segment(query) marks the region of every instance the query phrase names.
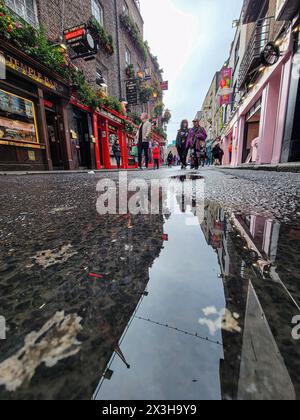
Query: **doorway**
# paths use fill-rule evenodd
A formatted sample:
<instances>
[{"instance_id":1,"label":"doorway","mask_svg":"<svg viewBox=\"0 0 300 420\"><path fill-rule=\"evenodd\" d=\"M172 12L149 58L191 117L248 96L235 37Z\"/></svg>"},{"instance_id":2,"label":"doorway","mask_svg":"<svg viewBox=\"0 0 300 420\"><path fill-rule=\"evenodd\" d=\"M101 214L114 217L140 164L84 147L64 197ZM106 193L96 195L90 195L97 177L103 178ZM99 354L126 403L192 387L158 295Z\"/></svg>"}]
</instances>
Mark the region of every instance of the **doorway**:
<instances>
[{"instance_id":1,"label":"doorway","mask_svg":"<svg viewBox=\"0 0 300 420\"><path fill-rule=\"evenodd\" d=\"M99 126L98 129L98 135L99 143L100 159L100 163L103 168L104 166L104 156L103 149L102 134L103 132L101 128Z\"/></svg>"},{"instance_id":2,"label":"doorway","mask_svg":"<svg viewBox=\"0 0 300 420\"><path fill-rule=\"evenodd\" d=\"M295 107L294 119L292 123L291 147L290 152L289 162L299 162L300 160L300 82L298 85L298 90L296 102Z\"/></svg>"},{"instance_id":3,"label":"doorway","mask_svg":"<svg viewBox=\"0 0 300 420\"><path fill-rule=\"evenodd\" d=\"M53 168L59 170L64 169L64 157L62 144L59 132L59 123L58 118L56 112L50 110L46 110L46 117L48 133L50 149L51 156Z\"/></svg>"},{"instance_id":4,"label":"doorway","mask_svg":"<svg viewBox=\"0 0 300 420\"><path fill-rule=\"evenodd\" d=\"M243 153L243 163L251 163L249 162L255 163L257 156L253 156L252 151L253 153L252 144L255 139L259 139L260 128L261 114L261 98L248 113L246 117L245 132L244 138Z\"/></svg>"},{"instance_id":5,"label":"doorway","mask_svg":"<svg viewBox=\"0 0 300 420\"><path fill-rule=\"evenodd\" d=\"M87 115L81 112L76 111L75 114L76 129L78 137L78 142L77 155L78 163L80 168L91 168L91 149L90 140L89 127L88 122Z\"/></svg>"}]
</instances>

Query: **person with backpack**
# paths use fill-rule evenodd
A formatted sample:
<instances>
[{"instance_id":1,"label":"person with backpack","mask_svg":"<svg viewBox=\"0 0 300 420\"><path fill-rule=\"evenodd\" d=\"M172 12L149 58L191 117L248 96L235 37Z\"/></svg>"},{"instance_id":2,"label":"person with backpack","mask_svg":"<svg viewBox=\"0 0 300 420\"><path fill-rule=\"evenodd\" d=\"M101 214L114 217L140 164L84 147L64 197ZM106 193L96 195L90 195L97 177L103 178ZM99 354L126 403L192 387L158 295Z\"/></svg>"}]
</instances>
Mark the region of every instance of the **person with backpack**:
<instances>
[{"instance_id":1,"label":"person with backpack","mask_svg":"<svg viewBox=\"0 0 300 420\"><path fill-rule=\"evenodd\" d=\"M180 128L177 135L176 144L177 149L181 164L181 169L186 169L187 165L187 157L188 153L187 144L187 140L189 133L189 124L187 120L183 120Z\"/></svg>"},{"instance_id":2,"label":"person with backpack","mask_svg":"<svg viewBox=\"0 0 300 420\"><path fill-rule=\"evenodd\" d=\"M201 126L199 118L193 121L194 126L190 131L189 129L189 134L187 140L187 150L191 150L191 168L198 170L200 163L201 159L201 155L203 155L202 149L205 148L206 144L207 134L205 129ZM205 163L205 156L204 161ZM206 156L206 151L205 154Z\"/></svg>"}]
</instances>

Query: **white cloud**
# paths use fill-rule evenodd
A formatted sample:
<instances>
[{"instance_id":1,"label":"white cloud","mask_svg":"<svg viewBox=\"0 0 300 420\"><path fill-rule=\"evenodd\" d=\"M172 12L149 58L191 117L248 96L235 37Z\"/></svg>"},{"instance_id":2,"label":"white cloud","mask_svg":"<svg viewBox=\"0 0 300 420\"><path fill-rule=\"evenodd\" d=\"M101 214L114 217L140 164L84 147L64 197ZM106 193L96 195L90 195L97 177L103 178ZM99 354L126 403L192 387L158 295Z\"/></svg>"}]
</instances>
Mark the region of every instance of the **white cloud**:
<instances>
[{"instance_id":1,"label":"white cloud","mask_svg":"<svg viewBox=\"0 0 300 420\"><path fill-rule=\"evenodd\" d=\"M173 117L169 129L169 142L175 138L179 122L184 118L192 119L200 108L215 72L219 70L228 57L231 41L233 40L234 32L231 26L233 20L239 16L243 0L231 0L229 8L222 0L141 0L141 9L145 24L145 37L149 42L152 52L158 56L161 67L165 70L165 79L169 81L170 89L165 96L166 106L171 109Z\"/></svg>"},{"instance_id":2,"label":"white cloud","mask_svg":"<svg viewBox=\"0 0 300 420\"><path fill-rule=\"evenodd\" d=\"M152 53L159 56L159 60L161 65L169 79L171 85L174 85L178 77L182 71L187 60L188 60L195 45L195 41L198 37L198 21L196 16L180 9L176 6L172 0L142 0L141 4L143 16L145 20L145 37L150 43Z\"/></svg>"}]
</instances>

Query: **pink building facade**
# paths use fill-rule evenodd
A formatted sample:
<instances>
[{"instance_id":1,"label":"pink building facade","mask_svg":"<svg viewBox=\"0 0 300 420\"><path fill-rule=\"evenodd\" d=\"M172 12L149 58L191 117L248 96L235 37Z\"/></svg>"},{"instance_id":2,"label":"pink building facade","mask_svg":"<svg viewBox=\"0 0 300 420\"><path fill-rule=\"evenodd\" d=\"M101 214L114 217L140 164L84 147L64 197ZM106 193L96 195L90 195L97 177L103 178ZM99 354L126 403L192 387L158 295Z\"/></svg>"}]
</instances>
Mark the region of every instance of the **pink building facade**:
<instances>
[{"instance_id":1,"label":"pink building facade","mask_svg":"<svg viewBox=\"0 0 300 420\"><path fill-rule=\"evenodd\" d=\"M245 144L247 135L248 134L247 127L249 123L247 116L253 118L256 112L258 121L253 122L257 124L258 134L257 150L253 153L252 164L276 164L280 163L283 138L286 121L286 113L288 101L290 82L292 75L293 49L293 41L294 37L292 31L289 31L283 44L282 55L277 64L272 67L265 69L260 79L252 88L238 109L232 120L227 128L222 140L224 155L224 165L238 166L244 163L248 163L246 154L247 148ZM230 146L232 143L232 155L230 160ZM253 109L254 115L251 116L251 109ZM257 103L257 109L253 108Z\"/></svg>"},{"instance_id":2,"label":"pink building facade","mask_svg":"<svg viewBox=\"0 0 300 420\"><path fill-rule=\"evenodd\" d=\"M299 59L300 55L299 44L299 10L297 16L285 23L276 16L268 16L255 23L254 29L255 41L260 48L262 42L275 44L280 50L280 57L275 64L268 66L261 63L259 53L255 63L255 71L248 67L242 76L242 80L238 89L240 97L238 103L229 119L225 124L222 134L222 147L224 151L224 165L235 167L245 164L260 165L271 164L276 165L282 162L300 161L300 133L297 133L297 123L299 111ZM269 22L268 39L264 37L263 33ZM246 52L251 46L251 38L249 42L250 47L246 46ZM294 96L294 103L290 100ZM297 112L292 109L298 107ZM282 155L285 148L285 157ZM245 2L250 4L252 0ZM298 78L297 84L294 79ZM239 66L243 66L243 61ZM277 5L278 9L280 1Z\"/></svg>"}]
</instances>

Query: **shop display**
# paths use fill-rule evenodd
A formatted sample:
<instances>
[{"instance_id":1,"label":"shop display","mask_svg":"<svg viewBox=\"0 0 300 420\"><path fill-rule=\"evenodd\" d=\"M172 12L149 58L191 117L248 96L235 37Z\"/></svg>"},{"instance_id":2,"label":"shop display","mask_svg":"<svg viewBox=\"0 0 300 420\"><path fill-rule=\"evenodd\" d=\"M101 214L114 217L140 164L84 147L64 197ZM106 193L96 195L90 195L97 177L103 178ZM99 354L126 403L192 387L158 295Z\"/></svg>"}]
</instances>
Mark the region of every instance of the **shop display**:
<instances>
[{"instance_id":1,"label":"shop display","mask_svg":"<svg viewBox=\"0 0 300 420\"><path fill-rule=\"evenodd\" d=\"M0 140L5 141L13 141L34 143L38 142L34 109L34 104L30 101L4 91L0 90Z\"/></svg>"}]
</instances>

